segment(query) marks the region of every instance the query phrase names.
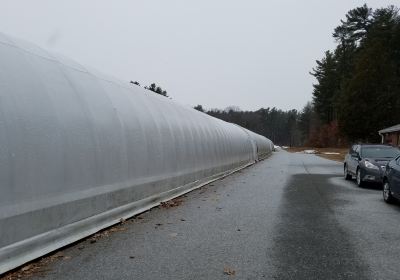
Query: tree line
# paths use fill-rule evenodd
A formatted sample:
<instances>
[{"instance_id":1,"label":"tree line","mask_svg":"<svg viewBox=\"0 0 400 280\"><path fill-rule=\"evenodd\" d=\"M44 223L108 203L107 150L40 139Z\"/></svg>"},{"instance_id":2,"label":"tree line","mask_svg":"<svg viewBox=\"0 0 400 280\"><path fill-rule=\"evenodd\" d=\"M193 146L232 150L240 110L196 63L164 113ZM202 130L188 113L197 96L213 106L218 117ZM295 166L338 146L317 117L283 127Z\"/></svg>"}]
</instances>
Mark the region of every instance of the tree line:
<instances>
[{"instance_id":1,"label":"tree line","mask_svg":"<svg viewBox=\"0 0 400 280\"><path fill-rule=\"evenodd\" d=\"M293 110L284 111L276 108L261 108L255 111L243 111L236 107L229 107L223 110L217 109L205 110L200 104L193 108L217 118L240 125L269 138L278 145L297 146L331 147L346 146L352 142L379 142L378 130L400 123L400 22L399 9L394 6L372 10L366 4L349 11L333 31L332 36L336 44L335 48L325 52L322 59L316 61L316 65L310 73L317 80L313 85L312 100L305 105L301 111ZM167 97L167 92L154 83L144 88ZM138 85L138 82L130 82Z\"/></svg>"},{"instance_id":2,"label":"tree line","mask_svg":"<svg viewBox=\"0 0 400 280\"><path fill-rule=\"evenodd\" d=\"M336 43L335 49L326 51L322 59L316 61L316 65L310 73L317 80L313 86L312 101L308 102L301 111L292 110L284 111L274 108L260 109L256 111L218 110L212 110L205 112L215 117L238 124L266 136L280 145L299 145L321 147L333 147L346 146L352 142L379 142L378 130L400 123L400 22L399 9L394 6L374 10L365 5L349 11L339 25L334 30L332 36ZM195 108L204 111L202 107L197 106Z\"/></svg>"},{"instance_id":3,"label":"tree line","mask_svg":"<svg viewBox=\"0 0 400 280\"><path fill-rule=\"evenodd\" d=\"M250 130L267 137L272 140L275 144L289 146L296 146L301 145L303 140L299 127L299 112L295 110L284 111L276 108L264 108L254 111L242 111L239 107L231 106L223 110L217 109L206 110L200 105L198 105L193 108L225 121L237 124Z\"/></svg>"},{"instance_id":4,"label":"tree line","mask_svg":"<svg viewBox=\"0 0 400 280\"><path fill-rule=\"evenodd\" d=\"M155 93L161 95L165 97L169 97L166 90L163 89L159 86L155 84L157 83L151 83L150 86L144 86L144 89L146 89ZM137 81L130 81L130 83L135 85L137 86L141 86L139 82Z\"/></svg>"},{"instance_id":5,"label":"tree line","mask_svg":"<svg viewBox=\"0 0 400 280\"><path fill-rule=\"evenodd\" d=\"M311 73L317 81L313 86L313 102L303 109L303 114L313 114L317 119L317 125L310 123L308 142L320 142L321 146L325 144L322 136L328 134L333 145L341 145L347 142L354 142L358 141L369 142L379 141L377 130L400 123L400 22L399 9L393 6L373 10L366 5L350 10L340 25L335 28L332 35L336 43L335 50L326 51L322 59L316 61L316 66Z\"/></svg>"}]
</instances>

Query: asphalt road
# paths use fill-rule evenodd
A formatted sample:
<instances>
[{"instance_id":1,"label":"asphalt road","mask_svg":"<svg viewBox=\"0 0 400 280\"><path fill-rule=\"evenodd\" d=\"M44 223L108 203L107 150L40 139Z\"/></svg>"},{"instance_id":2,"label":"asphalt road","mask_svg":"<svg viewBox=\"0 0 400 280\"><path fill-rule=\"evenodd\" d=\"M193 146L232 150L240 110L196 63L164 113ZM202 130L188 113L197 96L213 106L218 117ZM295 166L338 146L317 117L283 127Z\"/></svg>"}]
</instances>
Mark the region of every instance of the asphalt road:
<instances>
[{"instance_id":1,"label":"asphalt road","mask_svg":"<svg viewBox=\"0 0 400 280\"><path fill-rule=\"evenodd\" d=\"M386 205L382 200L380 190L372 188L359 189L354 182L347 182L342 177L342 165L313 155L295 154L279 151L266 160L235 174L186 195L178 206L156 208L118 227L111 233L99 238L94 242L88 239L61 251L63 257L47 266L44 273L34 275L32 279L213 279L400 279L400 205Z\"/></svg>"}]
</instances>

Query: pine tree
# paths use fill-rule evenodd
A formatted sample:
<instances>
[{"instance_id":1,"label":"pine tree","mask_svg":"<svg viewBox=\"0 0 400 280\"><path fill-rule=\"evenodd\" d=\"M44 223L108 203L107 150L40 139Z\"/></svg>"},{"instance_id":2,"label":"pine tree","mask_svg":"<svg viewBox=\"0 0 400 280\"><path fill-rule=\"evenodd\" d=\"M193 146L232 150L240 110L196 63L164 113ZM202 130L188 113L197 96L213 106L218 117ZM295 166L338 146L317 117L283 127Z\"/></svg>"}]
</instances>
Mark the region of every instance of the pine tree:
<instances>
[{"instance_id":1,"label":"pine tree","mask_svg":"<svg viewBox=\"0 0 400 280\"><path fill-rule=\"evenodd\" d=\"M313 95L313 103L316 111L324 123L329 123L332 121L336 120L337 112L336 107L337 100L339 96L340 80L338 76L337 69L337 62L335 56L331 51L327 51L324 58L320 61L316 61L317 65L311 73L317 80L317 84L312 85L314 86Z\"/></svg>"}]
</instances>

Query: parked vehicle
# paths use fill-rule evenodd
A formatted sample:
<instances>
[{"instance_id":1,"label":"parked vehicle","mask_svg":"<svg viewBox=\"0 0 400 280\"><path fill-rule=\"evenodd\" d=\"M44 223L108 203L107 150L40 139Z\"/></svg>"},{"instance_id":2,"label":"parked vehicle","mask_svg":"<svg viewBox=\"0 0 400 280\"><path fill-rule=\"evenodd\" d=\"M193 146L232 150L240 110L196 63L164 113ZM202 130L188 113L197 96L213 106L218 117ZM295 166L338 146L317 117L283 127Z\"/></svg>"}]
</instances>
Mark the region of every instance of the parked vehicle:
<instances>
[{"instance_id":1,"label":"parked vehicle","mask_svg":"<svg viewBox=\"0 0 400 280\"><path fill-rule=\"evenodd\" d=\"M356 144L351 147L348 154L346 155L344 163L344 176L346 180L350 180L354 175L356 178L357 185L361 187L367 182L383 183L383 178L387 163L393 159L400 155L400 150L394 146L375 144Z\"/></svg>"},{"instance_id":2,"label":"parked vehicle","mask_svg":"<svg viewBox=\"0 0 400 280\"><path fill-rule=\"evenodd\" d=\"M383 179L383 198L385 202L390 203L394 202L396 199L400 200L400 156L399 156L387 164Z\"/></svg>"}]
</instances>

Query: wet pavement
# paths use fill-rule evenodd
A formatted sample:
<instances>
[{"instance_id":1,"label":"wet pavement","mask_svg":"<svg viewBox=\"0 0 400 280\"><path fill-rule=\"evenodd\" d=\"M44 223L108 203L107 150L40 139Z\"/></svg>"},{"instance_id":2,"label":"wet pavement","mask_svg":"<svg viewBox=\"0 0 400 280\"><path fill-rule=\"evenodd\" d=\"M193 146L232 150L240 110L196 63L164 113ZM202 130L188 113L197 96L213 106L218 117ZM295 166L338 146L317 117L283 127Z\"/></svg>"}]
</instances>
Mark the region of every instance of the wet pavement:
<instances>
[{"instance_id":1,"label":"wet pavement","mask_svg":"<svg viewBox=\"0 0 400 280\"><path fill-rule=\"evenodd\" d=\"M188 194L170 203L142 214L96 236L77 243L59 252L60 258L50 262L30 279L205 279L400 279L400 205L388 205L383 202L379 188L373 187L359 189L354 182L345 181L342 177L342 164L312 155L288 153L284 151L278 151L264 161Z\"/></svg>"}]
</instances>

